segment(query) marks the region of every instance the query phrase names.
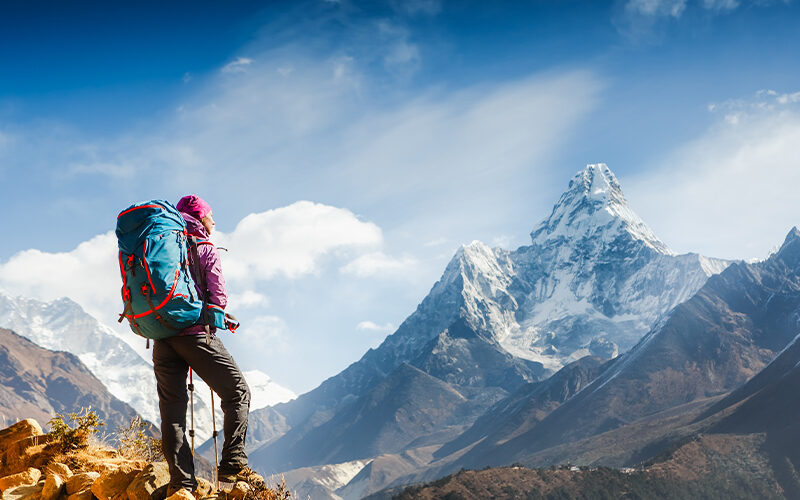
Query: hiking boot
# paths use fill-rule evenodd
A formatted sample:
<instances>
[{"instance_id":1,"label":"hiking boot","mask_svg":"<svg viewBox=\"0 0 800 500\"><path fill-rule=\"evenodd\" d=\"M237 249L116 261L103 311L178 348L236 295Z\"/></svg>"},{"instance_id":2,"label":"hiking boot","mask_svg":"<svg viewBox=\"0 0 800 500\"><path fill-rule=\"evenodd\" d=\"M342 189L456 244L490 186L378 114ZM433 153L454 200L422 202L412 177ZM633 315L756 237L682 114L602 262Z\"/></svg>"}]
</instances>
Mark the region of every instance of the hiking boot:
<instances>
[{"instance_id":1,"label":"hiking boot","mask_svg":"<svg viewBox=\"0 0 800 500\"><path fill-rule=\"evenodd\" d=\"M247 466L233 467L235 468L219 466L217 472L217 477L220 484L220 488L224 490L223 484L228 485L232 488L235 483L240 481L245 482L257 490L265 488L266 485L262 476L257 473Z\"/></svg>"}]
</instances>

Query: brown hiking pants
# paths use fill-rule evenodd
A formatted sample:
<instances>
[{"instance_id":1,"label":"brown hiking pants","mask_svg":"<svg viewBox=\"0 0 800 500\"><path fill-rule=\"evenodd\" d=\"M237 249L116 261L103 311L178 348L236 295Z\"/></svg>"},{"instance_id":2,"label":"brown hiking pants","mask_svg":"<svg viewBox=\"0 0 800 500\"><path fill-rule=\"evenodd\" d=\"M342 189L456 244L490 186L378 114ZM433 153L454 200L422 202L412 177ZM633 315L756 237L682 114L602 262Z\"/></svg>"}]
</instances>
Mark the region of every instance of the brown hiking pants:
<instances>
[{"instance_id":1,"label":"brown hiking pants","mask_svg":"<svg viewBox=\"0 0 800 500\"><path fill-rule=\"evenodd\" d=\"M170 471L170 487L195 489L196 485L191 447L186 435L187 406L188 402L187 378L189 367L218 394L224 415L223 433L224 437L220 468L237 470L247 464L245 444L250 398L249 388L240 370L220 340L213 335L208 343L205 335L184 335L154 341L153 360L158 392L161 419L162 447Z\"/></svg>"}]
</instances>

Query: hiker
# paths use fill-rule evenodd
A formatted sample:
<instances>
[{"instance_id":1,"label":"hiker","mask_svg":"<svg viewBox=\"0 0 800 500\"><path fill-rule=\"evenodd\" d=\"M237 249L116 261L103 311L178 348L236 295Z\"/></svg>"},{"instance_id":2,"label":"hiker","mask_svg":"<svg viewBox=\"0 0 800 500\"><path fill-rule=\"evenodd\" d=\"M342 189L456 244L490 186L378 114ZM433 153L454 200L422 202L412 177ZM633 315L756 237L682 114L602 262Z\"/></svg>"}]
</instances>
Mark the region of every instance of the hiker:
<instances>
[{"instance_id":1,"label":"hiker","mask_svg":"<svg viewBox=\"0 0 800 500\"><path fill-rule=\"evenodd\" d=\"M249 388L242 373L218 337L214 326L196 325L182 330L177 335L154 341L153 358L160 408L163 453L168 464L170 475L169 494L183 488L193 492L197 485L192 454L186 435L187 405L187 375L190 368L198 375L219 395L224 416L224 442L217 474L220 483L235 483L237 476L248 472L245 444L250 398ZM198 196L190 195L181 198L176 207L185 220L189 234L197 238L198 244L189 254L192 265L190 270L200 296L205 298L210 308L223 311L228 303L218 250L208 239L215 226L210 205Z\"/></svg>"}]
</instances>

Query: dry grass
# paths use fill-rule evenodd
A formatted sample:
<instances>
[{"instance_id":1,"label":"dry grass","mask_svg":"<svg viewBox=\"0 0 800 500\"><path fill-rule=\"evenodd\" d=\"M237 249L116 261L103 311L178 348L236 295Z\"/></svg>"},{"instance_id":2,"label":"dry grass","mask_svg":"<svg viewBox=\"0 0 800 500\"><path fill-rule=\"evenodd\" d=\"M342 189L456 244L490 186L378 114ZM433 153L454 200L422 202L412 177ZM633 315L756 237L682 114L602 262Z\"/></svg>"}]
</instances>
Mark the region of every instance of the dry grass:
<instances>
[{"instance_id":1,"label":"dry grass","mask_svg":"<svg viewBox=\"0 0 800 500\"><path fill-rule=\"evenodd\" d=\"M243 500L296 500L297 497L286 487L284 479L282 475L279 482L278 480L274 486L268 486L262 477L251 470L246 477L246 482L249 487L249 489Z\"/></svg>"}]
</instances>

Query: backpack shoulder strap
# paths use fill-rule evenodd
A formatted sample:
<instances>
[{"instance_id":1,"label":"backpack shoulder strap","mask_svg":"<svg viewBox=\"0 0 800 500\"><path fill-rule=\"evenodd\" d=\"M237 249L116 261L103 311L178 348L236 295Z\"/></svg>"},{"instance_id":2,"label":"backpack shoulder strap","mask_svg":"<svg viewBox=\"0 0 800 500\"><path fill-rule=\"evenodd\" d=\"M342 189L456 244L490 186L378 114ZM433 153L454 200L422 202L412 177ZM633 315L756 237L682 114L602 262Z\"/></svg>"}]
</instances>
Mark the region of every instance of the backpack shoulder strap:
<instances>
[{"instance_id":1,"label":"backpack shoulder strap","mask_svg":"<svg viewBox=\"0 0 800 500\"><path fill-rule=\"evenodd\" d=\"M209 244L214 245L210 241L191 235L187 235L189 258L193 274L201 291L203 304L201 315L201 321L205 329L206 342L210 344L211 332L209 323L207 307L209 302L207 297L209 296L205 271L201 268L198 247L204 244Z\"/></svg>"}]
</instances>

